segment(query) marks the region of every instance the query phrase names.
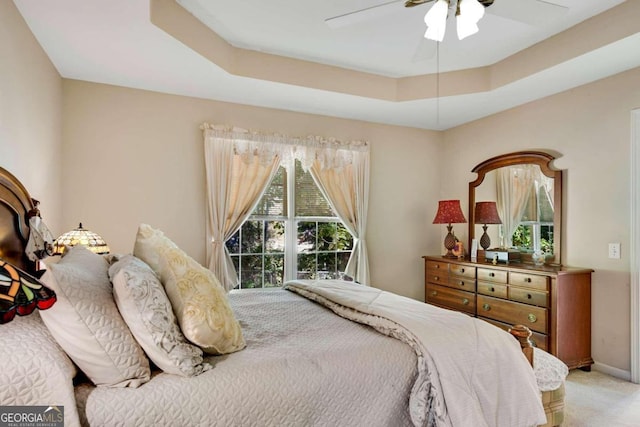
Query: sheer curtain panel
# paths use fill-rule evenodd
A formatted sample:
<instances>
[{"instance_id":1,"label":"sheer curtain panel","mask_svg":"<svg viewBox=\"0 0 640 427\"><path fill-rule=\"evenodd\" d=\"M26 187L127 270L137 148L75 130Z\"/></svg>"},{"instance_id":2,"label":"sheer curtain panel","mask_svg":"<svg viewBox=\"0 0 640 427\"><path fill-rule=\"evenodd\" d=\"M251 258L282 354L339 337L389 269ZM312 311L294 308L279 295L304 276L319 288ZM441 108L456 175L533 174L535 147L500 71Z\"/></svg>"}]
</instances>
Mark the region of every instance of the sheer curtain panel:
<instances>
[{"instance_id":1,"label":"sheer curtain panel","mask_svg":"<svg viewBox=\"0 0 640 427\"><path fill-rule=\"evenodd\" d=\"M369 145L353 145L339 149L317 147L315 151L315 158L309 169L309 172L334 211L354 238L354 246L346 268L345 273L361 284L369 285L369 270L367 249L365 237L366 233L369 190Z\"/></svg>"},{"instance_id":2,"label":"sheer curtain panel","mask_svg":"<svg viewBox=\"0 0 640 427\"><path fill-rule=\"evenodd\" d=\"M497 209L502 220L501 231L501 246L508 248L512 246L512 236L519 224L534 184L535 176L535 172L533 168L528 166L512 166L497 169Z\"/></svg>"},{"instance_id":3,"label":"sheer curtain panel","mask_svg":"<svg viewBox=\"0 0 640 427\"><path fill-rule=\"evenodd\" d=\"M203 124L207 186L207 239L210 243L207 248L208 267L215 274L227 291L232 289L238 284L238 277L232 261L226 248L225 243L241 226L253 211L280 165L284 146L279 143L280 136L272 135L260 135L241 129Z\"/></svg>"}]
</instances>

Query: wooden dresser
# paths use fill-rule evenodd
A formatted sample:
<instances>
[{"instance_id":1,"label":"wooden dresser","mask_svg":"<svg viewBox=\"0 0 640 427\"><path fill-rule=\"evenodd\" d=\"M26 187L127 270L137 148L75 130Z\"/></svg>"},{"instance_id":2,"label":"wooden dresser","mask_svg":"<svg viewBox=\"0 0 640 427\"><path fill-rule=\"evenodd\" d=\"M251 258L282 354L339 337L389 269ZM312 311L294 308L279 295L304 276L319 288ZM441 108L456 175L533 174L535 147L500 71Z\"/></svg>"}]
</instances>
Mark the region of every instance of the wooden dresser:
<instances>
[{"instance_id":1,"label":"wooden dresser","mask_svg":"<svg viewBox=\"0 0 640 427\"><path fill-rule=\"evenodd\" d=\"M593 362L591 352L591 269L566 267L538 266L522 263L496 264L444 258L440 256L425 256L425 299L427 303L467 313L505 329L517 324L528 326L532 331L534 344L559 358L571 368L588 370Z\"/></svg>"}]
</instances>

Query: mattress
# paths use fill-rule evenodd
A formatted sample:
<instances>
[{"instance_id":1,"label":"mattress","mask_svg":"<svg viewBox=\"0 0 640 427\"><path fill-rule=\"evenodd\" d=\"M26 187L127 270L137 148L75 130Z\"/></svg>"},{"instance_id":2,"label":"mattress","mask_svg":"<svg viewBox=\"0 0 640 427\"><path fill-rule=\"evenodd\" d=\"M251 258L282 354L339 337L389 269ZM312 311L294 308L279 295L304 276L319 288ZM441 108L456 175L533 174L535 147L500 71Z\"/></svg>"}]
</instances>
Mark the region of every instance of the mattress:
<instances>
[{"instance_id":1,"label":"mattress","mask_svg":"<svg viewBox=\"0 0 640 427\"><path fill-rule=\"evenodd\" d=\"M246 349L229 355L206 357L214 368L196 377L185 378L156 371L151 380L138 388L110 388L81 384L75 390L81 424L96 426L148 426L152 425L211 426L410 426L409 395L417 375L416 354L407 344L379 333L369 327L339 317L325 308L285 289L232 291L228 296L236 317L240 321L247 344Z\"/></svg>"}]
</instances>

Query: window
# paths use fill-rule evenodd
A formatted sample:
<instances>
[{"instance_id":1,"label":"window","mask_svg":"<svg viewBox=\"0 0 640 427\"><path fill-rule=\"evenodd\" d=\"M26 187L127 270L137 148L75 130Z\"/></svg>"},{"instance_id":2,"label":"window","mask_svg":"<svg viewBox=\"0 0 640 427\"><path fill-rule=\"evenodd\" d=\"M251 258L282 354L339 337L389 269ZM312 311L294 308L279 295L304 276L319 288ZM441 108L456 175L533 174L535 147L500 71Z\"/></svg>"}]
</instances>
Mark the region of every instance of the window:
<instances>
[{"instance_id":1,"label":"window","mask_svg":"<svg viewBox=\"0 0 640 427\"><path fill-rule=\"evenodd\" d=\"M306 279L336 278L344 271L353 247L353 237L335 215L329 204L315 184L311 175L303 170L300 162L296 160L293 174L287 173L287 169L281 166L251 216L226 244L239 276L240 288L258 288L279 287L287 280L295 278Z\"/></svg>"},{"instance_id":2,"label":"window","mask_svg":"<svg viewBox=\"0 0 640 427\"><path fill-rule=\"evenodd\" d=\"M538 250L553 254L553 238L554 212L550 190L551 180L540 173L540 177L535 180L523 214L519 224L512 237L513 245L523 252L532 252Z\"/></svg>"}]
</instances>

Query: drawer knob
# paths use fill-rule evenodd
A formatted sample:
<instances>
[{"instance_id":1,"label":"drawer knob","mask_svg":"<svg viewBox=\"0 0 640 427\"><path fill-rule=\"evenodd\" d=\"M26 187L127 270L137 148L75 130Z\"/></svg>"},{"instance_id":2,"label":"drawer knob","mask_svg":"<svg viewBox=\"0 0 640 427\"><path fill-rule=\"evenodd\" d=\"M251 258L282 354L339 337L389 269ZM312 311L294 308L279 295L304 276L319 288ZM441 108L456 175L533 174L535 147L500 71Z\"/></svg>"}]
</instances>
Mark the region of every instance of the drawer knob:
<instances>
[{"instance_id":1,"label":"drawer knob","mask_svg":"<svg viewBox=\"0 0 640 427\"><path fill-rule=\"evenodd\" d=\"M436 291L432 291L431 294L433 296L437 296L438 294L438 292Z\"/></svg>"},{"instance_id":2,"label":"drawer knob","mask_svg":"<svg viewBox=\"0 0 640 427\"><path fill-rule=\"evenodd\" d=\"M532 295L531 294L527 294L527 298L530 299L532 299Z\"/></svg>"},{"instance_id":3,"label":"drawer knob","mask_svg":"<svg viewBox=\"0 0 640 427\"><path fill-rule=\"evenodd\" d=\"M495 273L491 272L490 274L489 272L489 277L495 277Z\"/></svg>"},{"instance_id":4,"label":"drawer knob","mask_svg":"<svg viewBox=\"0 0 640 427\"><path fill-rule=\"evenodd\" d=\"M527 277L524 279L526 283L531 283L532 279L531 281L531 278Z\"/></svg>"},{"instance_id":5,"label":"drawer knob","mask_svg":"<svg viewBox=\"0 0 640 427\"><path fill-rule=\"evenodd\" d=\"M529 314L528 316L528 320L532 323L535 323L537 320L537 316L533 314Z\"/></svg>"},{"instance_id":6,"label":"drawer knob","mask_svg":"<svg viewBox=\"0 0 640 427\"><path fill-rule=\"evenodd\" d=\"M491 307L490 304L486 303L482 305L484 306L482 307L484 311L490 311Z\"/></svg>"},{"instance_id":7,"label":"drawer knob","mask_svg":"<svg viewBox=\"0 0 640 427\"><path fill-rule=\"evenodd\" d=\"M464 281L460 281L459 284L460 286L464 286L465 284L465 282Z\"/></svg>"},{"instance_id":8,"label":"drawer knob","mask_svg":"<svg viewBox=\"0 0 640 427\"><path fill-rule=\"evenodd\" d=\"M495 288L493 287L491 287L490 290L491 292L495 292Z\"/></svg>"},{"instance_id":9,"label":"drawer knob","mask_svg":"<svg viewBox=\"0 0 640 427\"><path fill-rule=\"evenodd\" d=\"M465 271L464 267L463 269L462 267L460 270L461 273L464 273Z\"/></svg>"},{"instance_id":10,"label":"drawer knob","mask_svg":"<svg viewBox=\"0 0 640 427\"><path fill-rule=\"evenodd\" d=\"M439 281L440 280L439 276L434 276L434 281Z\"/></svg>"},{"instance_id":11,"label":"drawer knob","mask_svg":"<svg viewBox=\"0 0 640 427\"><path fill-rule=\"evenodd\" d=\"M469 301L470 303L469 299L465 298L464 297L462 301L463 305L469 305Z\"/></svg>"}]
</instances>

